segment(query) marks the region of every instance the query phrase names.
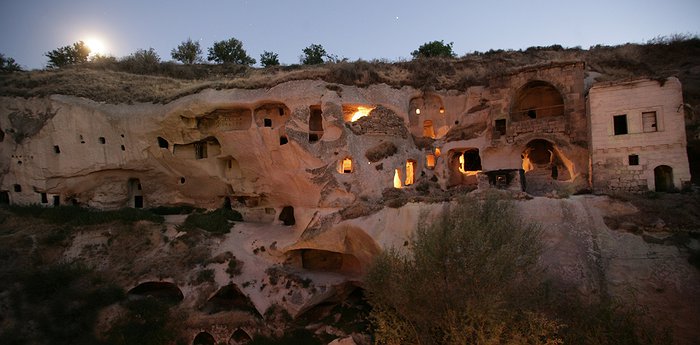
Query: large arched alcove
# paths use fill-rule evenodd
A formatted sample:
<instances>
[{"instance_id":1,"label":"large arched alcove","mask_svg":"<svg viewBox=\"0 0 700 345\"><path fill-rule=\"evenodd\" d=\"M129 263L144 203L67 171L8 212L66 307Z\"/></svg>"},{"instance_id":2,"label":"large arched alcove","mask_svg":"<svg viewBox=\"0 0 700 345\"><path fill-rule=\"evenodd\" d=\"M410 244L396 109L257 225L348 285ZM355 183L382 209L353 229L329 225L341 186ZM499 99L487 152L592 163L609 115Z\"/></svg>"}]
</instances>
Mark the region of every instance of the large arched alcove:
<instances>
[{"instance_id":1,"label":"large arched alcove","mask_svg":"<svg viewBox=\"0 0 700 345\"><path fill-rule=\"evenodd\" d=\"M247 344L251 342L253 340L251 336L244 330L240 328L237 328L232 334L229 342L230 344L241 345Z\"/></svg>"},{"instance_id":2,"label":"large arched alcove","mask_svg":"<svg viewBox=\"0 0 700 345\"><path fill-rule=\"evenodd\" d=\"M571 163L569 159L563 155L560 149L550 141L542 139L535 139L528 142L521 154L522 164L522 168L525 174L527 191L532 194L539 194L549 192L554 188L554 181L570 181L572 176L571 171Z\"/></svg>"},{"instance_id":3,"label":"large arched alcove","mask_svg":"<svg viewBox=\"0 0 700 345\"><path fill-rule=\"evenodd\" d=\"M144 282L129 290L127 295L133 298L143 298L148 297L158 299L159 301L168 303L175 304L183 300L184 296L181 290L174 283L159 281L147 281L149 282Z\"/></svg>"},{"instance_id":4,"label":"large arched alcove","mask_svg":"<svg viewBox=\"0 0 700 345\"><path fill-rule=\"evenodd\" d=\"M665 165L661 165L654 168L655 191L660 192L666 192L673 191L675 187L673 181L673 169L669 166Z\"/></svg>"},{"instance_id":5,"label":"large arched alcove","mask_svg":"<svg viewBox=\"0 0 700 345\"><path fill-rule=\"evenodd\" d=\"M448 187L461 185L474 187L478 184L477 175L482 169L480 153L478 148L460 148L456 149L453 149L448 152L448 164L449 172L448 179Z\"/></svg>"},{"instance_id":6,"label":"large arched alcove","mask_svg":"<svg viewBox=\"0 0 700 345\"><path fill-rule=\"evenodd\" d=\"M511 109L511 120L518 121L544 118L563 115L565 110L564 101L561 93L551 84L544 81L530 81L524 85L516 92Z\"/></svg>"}]
</instances>

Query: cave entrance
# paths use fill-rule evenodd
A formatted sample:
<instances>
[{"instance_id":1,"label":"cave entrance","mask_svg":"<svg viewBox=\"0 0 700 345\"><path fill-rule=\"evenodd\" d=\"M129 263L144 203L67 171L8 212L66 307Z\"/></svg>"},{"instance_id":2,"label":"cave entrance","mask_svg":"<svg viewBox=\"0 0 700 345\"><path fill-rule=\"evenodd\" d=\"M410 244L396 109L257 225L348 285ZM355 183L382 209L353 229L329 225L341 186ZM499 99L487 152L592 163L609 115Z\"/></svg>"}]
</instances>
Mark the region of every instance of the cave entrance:
<instances>
[{"instance_id":1,"label":"cave entrance","mask_svg":"<svg viewBox=\"0 0 700 345\"><path fill-rule=\"evenodd\" d=\"M241 311L248 312L252 314L259 315L257 310L249 298L244 294L241 291L235 284L229 284L219 289L206 303L202 308L204 312L211 315L216 313L232 311Z\"/></svg>"},{"instance_id":2,"label":"cave entrance","mask_svg":"<svg viewBox=\"0 0 700 345\"><path fill-rule=\"evenodd\" d=\"M671 167L666 165L661 165L654 168L655 191L660 192L669 192L674 190L673 175L673 171Z\"/></svg>"},{"instance_id":3,"label":"cave entrance","mask_svg":"<svg viewBox=\"0 0 700 345\"><path fill-rule=\"evenodd\" d=\"M0 191L0 204L10 204L10 200L9 193L8 191Z\"/></svg>"},{"instance_id":4,"label":"cave entrance","mask_svg":"<svg viewBox=\"0 0 700 345\"><path fill-rule=\"evenodd\" d=\"M517 91L511 111L511 120L518 121L544 118L563 115L565 109L562 94L550 83L543 81L530 81L523 86Z\"/></svg>"},{"instance_id":5,"label":"cave entrance","mask_svg":"<svg viewBox=\"0 0 700 345\"><path fill-rule=\"evenodd\" d=\"M450 150L448 154L449 160L449 174L448 187L457 186L461 185L466 186L476 187L478 184L477 174L482 170L481 160L478 148L462 148Z\"/></svg>"},{"instance_id":6,"label":"cave entrance","mask_svg":"<svg viewBox=\"0 0 700 345\"><path fill-rule=\"evenodd\" d=\"M570 166L570 162L551 142L541 139L535 139L528 143L521 155L522 163L522 168L525 174L527 185L527 192L533 194L538 194L551 191L554 187L553 181L567 181L571 179Z\"/></svg>"},{"instance_id":7,"label":"cave entrance","mask_svg":"<svg viewBox=\"0 0 700 345\"><path fill-rule=\"evenodd\" d=\"M305 269L317 271L321 271L345 273L360 273L362 270L361 263L354 255L331 251L315 249L301 249L300 251L302 266Z\"/></svg>"},{"instance_id":8,"label":"cave entrance","mask_svg":"<svg viewBox=\"0 0 700 345\"><path fill-rule=\"evenodd\" d=\"M405 186L407 186L412 185L415 181L415 175L417 163L415 160L410 160L410 159L406 161L406 167L405 169L406 173Z\"/></svg>"},{"instance_id":9,"label":"cave entrance","mask_svg":"<svg viewBox=\"0 0 700 345\"><path fill-rule=\"evenodd\" d=\"M286 226L290 226L295 225L294 207L290 206L284 206L278 218Z\"/></svg>"},{"instance_id":10,"label":"cave entrance","mask_svg":"<svg viewBox=\"0 0 700 345\"><path fill-rule=\"evenodd\" d=\"M127 185L128 193L128 198L132 208L144 208L144 202L142 186L140 180L135 178L133 178L128 180L128 187Z\"/></svg>"},{"instance_id":11,"label":"cave entrance","mask_svg":"<svg viewBox=\"0 0 700 345\"><path fill-rule=\"evenodd\" d=\"M240 328L237 328L232 334L230 338L230 343L232 343L238 345L242 345L250 343L253 340L251 336L244 330Z\"/></svg>"},{"instance_id":12,"label":"cave entrance","mask_svg":"<svg viewBox=\"0 0 700 345\"><path fill-rule=\"evenodd\" d=\"M140 284L128 291L127 295L132 298L143 298L150 297L169 304L176 304L183 300L184 296L182 292L175 284L168 282L164 282L149 281Z\"/></svg>"},{"instance_id":13,"label":"cave entrance","mask_svg":"<svg viewBox=\"0 0 700 345\"><path fill-rule=\"evenodd\" d=\"M194 339L192 344L195 345L214 345L217 343L216 342L213 336L207 332L200 332Z\"/></svg>"}]
</instances>

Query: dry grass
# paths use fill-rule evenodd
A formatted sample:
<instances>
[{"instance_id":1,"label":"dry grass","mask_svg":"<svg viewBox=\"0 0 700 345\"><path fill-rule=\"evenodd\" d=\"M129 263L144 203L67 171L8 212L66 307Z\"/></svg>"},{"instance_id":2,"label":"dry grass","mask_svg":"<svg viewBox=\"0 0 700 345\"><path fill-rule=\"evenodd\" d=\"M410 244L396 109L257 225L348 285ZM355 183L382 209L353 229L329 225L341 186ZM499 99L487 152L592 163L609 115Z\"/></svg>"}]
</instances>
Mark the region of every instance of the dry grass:
<instances>
[{"instance_id":1,"label":"dry grass","mask_svg":"<svg viewBox=\"0 0 700 345\"><path fill-rule=\"evenodd\" d=\"M700 39L693 37L673 37L658 40L646 45L628 44L617 46L596 46L586 50L578 48L563 48L557 45L548 47L533 47L520 51L493 51L471 53L457 59L422 59L394 62L380 60L330 63L314 66L279 66L262 69L233 65L202 65L184 66L169 62L161 63L144 74L135 74L143 71L127 64L113 61L87 64L54 70L23 72L4 74L0 80L0 95L26 97L60 94L73 95L111 103L150 102L166 102L210 88L217 89L243 88L248 89L270 87L290 80L322 80L332 83L364 87L372 84L383 83L396 87L411 86L421 89L450 89L463 90L472 85L487 85L491 79L528 66L571 61L586 61L587 70L603 73L605 81L633 77L659 77L678 76L686 88L687 99L693 104L700 103L700 73L696 67L700 64Z\"/></svg>"}]
</instances>

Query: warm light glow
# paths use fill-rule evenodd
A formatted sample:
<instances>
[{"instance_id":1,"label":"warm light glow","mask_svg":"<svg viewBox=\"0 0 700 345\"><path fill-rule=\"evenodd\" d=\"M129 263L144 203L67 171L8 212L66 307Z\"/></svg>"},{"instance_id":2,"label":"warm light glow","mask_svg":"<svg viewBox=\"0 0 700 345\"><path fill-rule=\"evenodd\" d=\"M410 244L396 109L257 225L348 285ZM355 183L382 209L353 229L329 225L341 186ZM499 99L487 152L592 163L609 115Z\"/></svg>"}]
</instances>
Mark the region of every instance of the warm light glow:
<instances>
[{"instance_id":1,"label":"warm light glow","mask_svg":"<svg viewBox=\"0 0 700 345\"><path fill-rule=\"evenodd\" d=\"M361 118L369 115L369 114L374 108L360 106L360 107L357 108L356 112L352 115L351 122L354 122Z\"/></svg>"},{"instance_id":2,"label":"warm light glow","mask_svg":"<svg viewBox=\"0 0 700 345\"><path fill-rule=\"evenodd\" d=\"M341 173L351 173L352 171L352 160L349 158L345 158L342 162L342 169Z\"/></svg>"},{"instance_id":3,"label":"warm light glow","mask_svg":"<svg viewBox=\"0 0 700 345\"><path fill-rule=\"evenodd\" d=\"M459 171L462 173L466 173L466 171L464 169L464 155L460 154L459 159Z\"/></svg>"},{"instance_id":4,"label":"warm light glow","mask_svg":"<svg viewBox=\"0 0 700 345\"><path fill-rule=\"evenodd\" d=\"M434 151L435 152L435 156L438 157L442 156L441 155L441 151L439 147L436 147Z\"/></svg>"},{"instance_id":5,"label":"warm light glow","mask_svg":"<svg viewBox=\"0 0 700 345\"><path fill-rule=\"evenodd\" d=\"M103 41L99 39L94 37L91 37L85 40L84 41L84 42L90 50L90 56L92 57L97 55L101 55L103 56L107 54L107 51L106 46Z\"/></svg>"},{"instance_id":6,"label":"warm light glow","mask_svg":"<svg viewBox=\"0 0 700 345\"><path fill-rule=\"evenodd\" d=\"M414 183L414 175L416 162L412 160L408 160L406 163L406 175L405 184L406 186L410 185Z\"/></svg>"},{"instance_id":7,"label":"warm light glow","mask_svg":"<svg viewBox=\"0 0 700 345\"><path fill-rule=\"evenodd\" d=\"M426 155L426 167L430 168L431 169L435 167L435 163L436 159L435 155L431 154L427 154L429 155Z\"/></svg>"},{"instance_id":8,"label":"warm light glow","mask_svg":"<svg viewBox=\"0 0 700 345\"><path fill-rule=\"evenodd\" d=\"M401 179L399 169L395 169L394 182L393 180L394 186L394 188L402 188Z\"/></svg>"},{"instance_id":9,"label":"warm light glow","mask_svg":"<svg viewBox=\"0 0 700 345\"><path fill-rule=\"evenodd\" d=\"M416 108L415 113L418 115L420 115L421 112L419 108Z\"/></svg>"},{"instance_id":10,"label":"warm light glow","mask_svg":"<svg viewBox=\"0 0 700 345\"><path fill-rule=\"evenodd\" d=\"M445 112L445 111L444 107L440 107L439 112L440 114L444 114Z\"/></svg>"}]
</instances>

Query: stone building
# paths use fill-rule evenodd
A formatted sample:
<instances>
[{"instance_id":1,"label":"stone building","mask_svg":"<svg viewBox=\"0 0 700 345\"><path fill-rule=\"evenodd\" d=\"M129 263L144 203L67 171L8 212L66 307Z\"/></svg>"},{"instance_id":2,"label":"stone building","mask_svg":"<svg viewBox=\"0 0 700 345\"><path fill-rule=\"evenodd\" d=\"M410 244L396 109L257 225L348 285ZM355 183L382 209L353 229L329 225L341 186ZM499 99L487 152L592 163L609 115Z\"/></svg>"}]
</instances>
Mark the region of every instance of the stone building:
<instances>
[{"instance_id":1,"label":"stone building","mask_svg":"<svg viewBox=\"0 0 700 345\"><path fill-rule=\"evenodd\" d=\"M588 98L588 108L590 118L591 173L593 190L600 192L611 192L620 191L637 192L649 190L662 191L669 191L682 188L690 181L690 176L686 146L686 138L683 103L681 85L678 79L671 78L664 80L653 80L645 79L599 84L593 86L590 90Z\"/></svg>"}]
</instances>

